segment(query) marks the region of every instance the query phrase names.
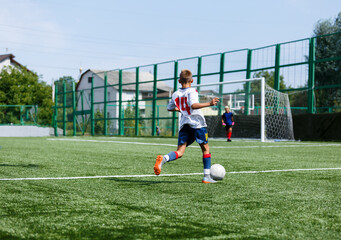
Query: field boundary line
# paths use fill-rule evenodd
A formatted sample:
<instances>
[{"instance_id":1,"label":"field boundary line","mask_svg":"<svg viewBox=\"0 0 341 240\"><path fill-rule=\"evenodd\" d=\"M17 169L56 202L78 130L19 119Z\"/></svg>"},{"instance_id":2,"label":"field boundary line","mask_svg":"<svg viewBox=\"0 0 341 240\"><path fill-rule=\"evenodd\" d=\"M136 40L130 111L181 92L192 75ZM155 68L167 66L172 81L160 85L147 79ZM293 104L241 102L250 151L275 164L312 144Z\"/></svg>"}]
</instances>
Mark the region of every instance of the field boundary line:
<instances>
[{"instance_id":1,"label":"field boundary line","mask_svg":"<svg viewBox=\"0 0 341 240\"><path fill-rule=\"evenodd\" d=\"M68 141L85 142L98 142L111 143L128 144L146 145L166 146L176 147L178 145L172 144L166 144L152 143L134 142L126 142L118 141L100 140L82 139L62 139L64 138L58 139L52 139L48 138L47 140L54 141Z\"/></svg>"},{"instance_id":2,"label":"field boundary line","mask_svg":"<svg viewBox=\"0 0 341 240\"><path fill-rule=\"evenodd\" d=\"M197 175L201 175L204 173L187 173L183 174L164 174L158 175L158 176L153 174L139 175L122 175L100 176L91 176L69 177L53 177L31 178L6 178L0 179L0 181L18 181L39 180L68 180L87 179L91 179L112 178L133 178L154 177L162 177L183 176ZM291 169L273 170L251 171L243 171L227 172L227 174L249 174L266 173L287 172L309 171L318 171L337 170L341 170L341 167L337 168L322 168L300 169Z\"/></svg>"},{"instance_id":3,"label":"field boundary line","mask_svg":"<svg viewBox=\"0 0 341 240\"><path fill-rule=\"evenodd\" d=\"M241 148L266 148L297 147L320 147L337 146L341 147L341 144L314 144L302 143L298 143L296 144L284 145L256 146L210 146L210 148L222 149L226 148L227 149L236 148L240 149ZM162 146L166 146L177 147L177 145L175 144L170 144L154 143L134 142L113 141L107 140L102 140L82 139L71 139L61 138L59 139L49 138L46 140L55 141L65 141L86 142L110 143L127 144L145 145ZM200 148L200 146L194 146L192 144L191 148Z\"/></svg>"}]
</instances>

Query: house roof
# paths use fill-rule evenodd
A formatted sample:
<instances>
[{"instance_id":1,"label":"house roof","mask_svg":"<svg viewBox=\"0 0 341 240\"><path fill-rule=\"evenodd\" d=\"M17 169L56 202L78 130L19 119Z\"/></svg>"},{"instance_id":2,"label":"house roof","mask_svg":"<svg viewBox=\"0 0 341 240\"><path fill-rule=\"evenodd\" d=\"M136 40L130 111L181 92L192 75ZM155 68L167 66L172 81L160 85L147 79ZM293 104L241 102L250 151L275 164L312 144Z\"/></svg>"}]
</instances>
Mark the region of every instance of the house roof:
<instances>
[{"instance_id":1,"label":"house roof","mask_svg":"<svg viewBox=\"0 0 341 240\"><path fill-rule=\"evenodd\" d=\"M0 62L1 62L8 58L11 58L11 61L14 57L14 55L10 54L3 54L5 55L0 55Z\"/></svg>"},{"instance_id":2,"label":"house roof","mask_svg":"<svg viewBox=\"0 0 341 240\"><path fill-rule=\"evenodd\" d=\"M104 74L106 73L107 75L107 79L108 85L114 85L119 83L119 72L117 71L107 71L107 72L101 70L97 70L89 69L81 75L79 83L81 81L85 73L89 72L90 71L100 78L104 80ZM139 75L139 91L143 92L144 91L149 92L153 90L153 82L154 76L151 74L147 72L140 72ZM136 73L134 72L123 71L122 74L122 82L123 84L122 89L128 91L134 91L136 86L135 84L136 82ZM159 90L166 91L170 91L173 89L172 88L163 82L157 82L157 89ZM78 82L77 87L77 89L79 84ZM147 82L150 81L152 82ZM142 83L145 82L147 83Z\"/></svg>"},{"instance_id":3,"label":"house roof","mask_svg":"<svg viewBox=\"0 0 341 240\"><path fill-rule=\"evenodd\" d=\"M0 62L1 62L9 58L10 58L10 62L16 65L27 69L27 71L31 72L30 71L30 70L25 67L13 59L16 57L12 54L3 54L5 55L0 55Z\"/></svg>"}]
</instances>

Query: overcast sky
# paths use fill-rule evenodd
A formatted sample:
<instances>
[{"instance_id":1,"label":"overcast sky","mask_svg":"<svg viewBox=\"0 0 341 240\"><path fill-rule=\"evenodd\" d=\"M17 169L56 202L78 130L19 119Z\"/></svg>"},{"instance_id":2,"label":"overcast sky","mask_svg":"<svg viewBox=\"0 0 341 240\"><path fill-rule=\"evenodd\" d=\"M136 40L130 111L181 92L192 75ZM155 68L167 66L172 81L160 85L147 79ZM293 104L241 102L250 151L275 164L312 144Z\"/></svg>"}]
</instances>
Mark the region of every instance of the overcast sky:
<instances>
[{"instance_id":1,"label":"overcast sky","mask_svg":"<svg viewBox=\"0 0 341 240\"><path fill-rule=\"evenodd\" d=\"M83 70L92 69L99 69L106 70L130 67L226 51L248 48L256 48L279 43L311 37L315 25L318 20L334 19L341 10L341 0L276 0L240 1L218 0L173 0L169 1L163 0L99 0L95 1L83 0L0 0L0 54L11 53L15 55L15 60L41 75L41 79L49 84L63 76L71 76L78 80L80 66Z\"/></svg>"}]
</instances>

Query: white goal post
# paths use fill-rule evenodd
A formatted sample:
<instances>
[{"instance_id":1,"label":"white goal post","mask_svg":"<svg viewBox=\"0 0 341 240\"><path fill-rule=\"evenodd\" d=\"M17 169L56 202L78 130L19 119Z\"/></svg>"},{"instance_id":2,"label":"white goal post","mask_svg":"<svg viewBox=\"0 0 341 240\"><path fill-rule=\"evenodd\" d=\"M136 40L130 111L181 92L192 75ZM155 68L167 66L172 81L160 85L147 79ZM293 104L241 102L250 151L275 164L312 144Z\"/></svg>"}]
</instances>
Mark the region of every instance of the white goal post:
<instances>
[{"instance_id":1,"label":"white goal post","mask_svg":"<svg viewBox=\"0 0 341 240\"><path fill-rule=\"evenodd\" d=\"M217 120L221 122L218 115L219 109L220 108L221 115L224 111L224 106L229 106L232 102L231 95L231 91L236 91L232 94L238 94L242 89L234 89L236 85L240 86L247 83L253 84L253 88L257 89L257 102L255 106L255 96L254 92L250 92L249 99L245 98L245 94L243 95L250 106L249 110L252 110L252 114L245 114L246 115L256 115L260 122L260 138L261 142L277 140L294 140L292 118L288 95L275 90L266 84L264 78L252 78L250 79L230 80L225 82L221 82L193 85L192 87L197 88L200 96L206 98L204 101L208 98L219 97L222 101L216 109L216 114L212 111L204 113L205 117L215 115ZM242 111L245 108L241 108L239 117L245 115ZM214 91L213 88L223 89L223 91ZM235 128L241 127L237 122ZM224 91L224 87L230 91L228 92ZM205 91L204 89L211 89ZM231 108L235 110L237 108Z\"/></svg>"}]
</instances>

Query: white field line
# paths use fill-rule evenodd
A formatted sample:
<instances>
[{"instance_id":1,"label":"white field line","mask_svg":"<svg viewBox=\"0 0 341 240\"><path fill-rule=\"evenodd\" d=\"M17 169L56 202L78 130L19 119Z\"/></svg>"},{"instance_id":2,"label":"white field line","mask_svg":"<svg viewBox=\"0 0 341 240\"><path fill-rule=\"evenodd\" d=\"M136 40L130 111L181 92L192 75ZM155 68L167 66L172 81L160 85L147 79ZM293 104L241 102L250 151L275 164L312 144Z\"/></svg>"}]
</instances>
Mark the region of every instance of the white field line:
<instances>
[{"instance_id":1,"label":"white field line","mask_svg":"<svg viewBox=\"0 0 341 240\"><path fill-rule=\"evenodd\" d=\"M0 181L17 181L38 180L65 180L86 179L91 179L112 178L134 178L155 177L162 177L183 176L197 175L201 175L204 173L189 173L185 174L164 174L158 175L158 176L153 174L141 175L123 175L101 176L92 176L70 177L57 177L35 178L8 178L0 179ZM341 170L341 166L340 168L323 168L301 169L290 169L274 170L252 171L227 172L227 174L247 174L266 173L287 172L309 171L320 171L337 170Z\"/></svg>"},{"instance_id":2,"label":"white field line","mask_svg":"<svg viewBox=\"0 0 341 240\"><path fill-rule=\"evenodd\" d=\"M320 147L337 146L341 147L341 144L315 144L297 143L293 143L295 144L284 145L280 144L276 145L271 145L251 146L210 146L210 148L218 148L216 149L223 148L229 149L234 148L239 148L237 149L244 148L268 148L295 147ZM153 146L166 146L177 147L177 145L173 144L150 143L142 142L126 142L120 141L100 140L79 139L61 138L49 138L46 140L55 141L66 141L87 142L109 143L126 144L146 145ZM200 148L200 146L192 145L193 146L188 146L191 147Z\"/></svg>"},{"instance_id":3,"label":"white field line","mask_svg":"<svg viewBox=\"0 0 341 240\"><path fill-rule=\"evenodd\" d=\"M117 141L99 140L95 140L77 139L67 139L63 138L59 139L53 139L49 138L46 140L57 141L69 141L86 142L95 142L112 143L129 144L146 145L166 146L170 146L175 147L178 145L170 144L165 144L153 143L135 142L127 142Z\"/></svg>"},{"instance_id":4,"label":"white field line","mask_svg":"<svg viewBox=\"0 0 341 240\"><path fill-rule=\"evenodd\" d=\"M301 147L299 148L306 147L322 147L337 146L341 147L341 144L312 144L310 145L306 144L304 145L278 145L260 146L210 146L210 148L218 148L216 149L223 148L229 149L232 148L268 148L294 148Z\"/></svg>"}]
</instances>

